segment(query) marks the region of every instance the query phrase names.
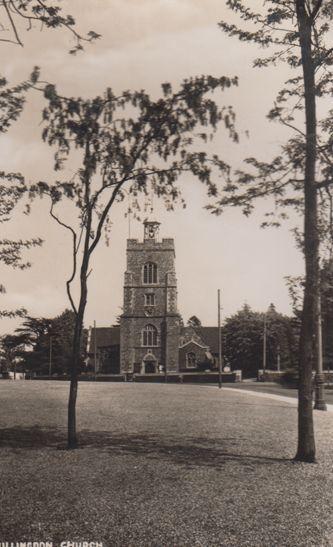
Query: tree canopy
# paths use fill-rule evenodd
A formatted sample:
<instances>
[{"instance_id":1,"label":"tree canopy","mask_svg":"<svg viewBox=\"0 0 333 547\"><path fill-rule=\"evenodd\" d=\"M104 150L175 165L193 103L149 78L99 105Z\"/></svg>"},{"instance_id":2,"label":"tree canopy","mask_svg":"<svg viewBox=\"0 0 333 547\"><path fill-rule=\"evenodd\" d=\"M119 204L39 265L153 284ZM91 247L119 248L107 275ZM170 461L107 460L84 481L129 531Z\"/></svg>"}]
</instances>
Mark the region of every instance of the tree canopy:
<instances>
[{"instance_id":1,"label":"tree canopy","mask_svg":"<svg viewBox=\"0 0 333 547\"><path fill-rule=\"evenodd\" d=\"M266 316L267 338L266 367L271 370L278 370L278 354L280 359L281 370L295 368L297 361L297 340L293 325L292 319L277 312L274 306L270 306L266 314L252 310L246 303L242 309L235 314L227 318L222 330L223 336L223 353L226 360L233 370L241 370L245 378L258 376L258 370L263 369L263 350L264 322Z\"/></svg>"},{"instance_id":2,"label":"tree canopy","mask_svg":"<svg viewBox=\"0 0 333 547\"><path fill-rule=\"evenodd\" d=\"M75 315L75 322L69 408L68 446L73 449L77 446L75 409L78 384L79 358L84 316L88 295L88 278L91 272L92 256L104 233L108 234L111 210L116 203L124 199L126 193L136 197L151 190L164 201L167 208L172 209L175 201L182 198L178 182L181 175L187 172L206 185L209 196L216 195L216 177L228 176L229 165L216 155L209 156L206 152L200 150L200 143L205 143L215 132L219 123L223 124L230 137L236 141L237 135L234 124L234 112L230 106L219 108L213 98L213 93L237 85L237 78L203 76L183 81L178 90L174 91L169 83L162 84L162 95L154 100L144 91L126 91L116 95L108 88L103 95L90 99L60 96L54 85L47 85L43 91L48 104L43 113L44 126L43 138L49 145L55 147L55 170L59 170L71 153L80 154L81 165L69 181L57 181L53 184L42 182L31 188L32 197L38 192L51 198L50 214L56 222L70 234L72 241L72 271L66 284L68 297ZM61 201L68 197L77 208L76 221L64 219L61 215ZM79 293L76 301L73 296L72 285L76 280L79 284Z\"/></svg>"},{"instance_id":3,"label":"tree canopy","mask_svg":"<svg viewBox=\"0 0 333 547\"><path fill-rule=\"evenodd\" d=\"M304 114L306 106L304 100L304 86L299 28L297 21L297 6L303 3L307 23L311 29L314 71L316 75L315 96L327 106L325 100L332 95L333 77L331 67L333 60L333 49L331 41L331 25L333 9L333 0L320 1L298 2L291 0L279 2L272 0L263 3L259 13L251 9L251 2L240 0L227 0L227 6L238 15L244 23L244 27L224 20L219 23L220 28L231 37L235 37L244 42L253 42L269 53L253 60L253 68L263 68L284 63L290 68L290 77L278 92L273 106L266 116L274 123L279 123L289 129L291 136L281 147L280 153L268 160L258 157L250 157L246 159L244 169L236 171L224 187L215 206L208 207L218 213L226 206L240 206L245 214L249 215L255 206L258 198L271 197L274 201L273 211L268 211L263 226L279 226L281 222L287 218L289 207L303 215L304 209L304 175L306 152L306 135L304 127ZM328 235L326 219L332 227L332 203L330 187L333 183L332 142L332 128L333 111L324 107L325 116L318 120L316 185L321 207L322 238Z\"/></svg>"},{"instance_id":4,"label":"tree canopy","mask_svg":"<svg viewBox=\"0 0 333 547\"><path fill-rule=\"evenodd\" d=\"M55 318L44 318L26 317L23 321L20 327L17 328L14 336L24 341L24 348L20 355L24 369L28 372L40 375L61 375L68 374L70 369L70 362L72 355L72 347L75 319L73 311L66 310ZM80 358L80 367L83 366L85 354L85 338L82 342Z\"/></svg>"},{"instance_id":5,"label":"tree canopy","mask_svg":"<svg viewBox=\"0 0 333 547\"><path fill-rule=\"evenodd\" d=\"M24 46L22 35L24 30L29 31L38 23L40 29L63 29L70 32L75 40L75 45L70 49L71 54L83 49L83 43L93 41L101 36L95 32L90 30L85 37L77 29L75 20L72 15L64 13L61 4L58 0L0 0L1 25L0 32L0 42ZM5 133L19 117L25 104L28 91L37 82L39 75L39 69L35 68L29 78L14 86L9 85L5 77L0 77L0 133ZM14 208L27 191L24 176L20 173L7 173L0 170L0 223L8 222ZM38 237L28 240L21 240L0 239L0 262L13 267L24 269L32 265L27 261L22 260L22 251L42 245L42 239ZM26 313L24 307L16 310L0 310L0 317L23 317ZM0 292L5 293L5 287L0 284ZM22 22L26 27L22 30Z\"/></svg>"},{"instance_id":6,"label":"tree canopy","mask_svg":"<svg viewBox=\"0 0 333 547\"><path fill-rule=\"evenodd\" d=\"M81 34L77 29L74 17L70 14L64 13L60 0L0 0L0 9L2 13L2 21L0 38L0 42L5 42L24 47L24 40L22 36L22 23L25 23L25 30L30 32L34 25L38 25L41 31L44 27L47 29L64 29L70 32L75 40L75 44L70 51L71 54L83 49L83 43L93 41L101 36L97 33L91 30L85 35Z\"/></svg>"},{"instance_id":7,"label":"tree canopy","mask_svg":"<svg viewBox=\"0 0 333 547\"><path fill-rule=\"evenodd\" d=\"M330 33L333 15L333 0L269 0L263 3L260 13L253 10L245 0L227 0L227 6L240 17L240 25L224 21L220 22L221 29L230 36L246 42L252 42L269 50L268 56L254 60L254 66L262 68L284 62L294 73L277 93L276 100L268 115L269 119L280 123L294 132L281 147L280 153L269 161L252 157L246 160L247 168L236 172L232 182L226 183L213 211L220 212L226 205L240 206L246 215L250 214L258 198L271 197L274 201L274 212L267 212L267 220L262 224L277 226L287 217L287 210L290 206L302 215L304 223L304 232L300 234L296 229L297 240L304 250L305 266L305 280L300 345L300 373L298 419L298 445L296 459L311 462L315 461L315 447L312 405L312 373L313 363L317 365L318 408L325 409L322 392L321 360L319 356L319 332L320 310L319 306L320 238L332 240L332 210L331 187L333 180L332 173L332 110L322 119L318 119L318 102L332 94L333 75L331 69L333 54Z\"/></svg>"}]
</instances>

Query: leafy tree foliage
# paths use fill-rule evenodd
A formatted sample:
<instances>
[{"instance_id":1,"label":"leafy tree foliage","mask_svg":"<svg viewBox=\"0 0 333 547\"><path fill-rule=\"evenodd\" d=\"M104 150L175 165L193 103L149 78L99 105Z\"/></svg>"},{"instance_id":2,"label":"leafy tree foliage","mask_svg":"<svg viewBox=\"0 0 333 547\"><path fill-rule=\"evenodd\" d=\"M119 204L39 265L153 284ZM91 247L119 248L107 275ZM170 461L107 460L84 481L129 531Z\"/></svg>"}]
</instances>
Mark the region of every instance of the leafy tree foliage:
<instances>
[{"instance_id":1,"label":"leafy tree foliage","mask_svg":"<svg viewBox=\"0 0 333 547\"><path fill-rule=\"evenodd\" d=\"M100 35L93 31L89 31L86 36L81 35L76 28L75 24L75 20L72 15L64 13L59 0L0 0L0 9L2 13L2 22L1 27L2 37L0 37L0 42L5 42L17 45L24 46L19 23L26 22L26 30L31 30L34 25L38 24L41 29L44 27L48 29L64 29L69 31L73 36L75 40L75 45L70 51L70 53L75 53L79 50L83 50L83 42L90 42L100 37Z\"/></svg>"},{"instance_id":2,"label":"leafy tree foliage","mask_svg":"<svg viewBox=\"0 0 333 547\"><path fill-rule=\"evenodd\" d=\"M217 205L217 213L226 205L241 206L246 215L250 214L258 198L270 196L274 199L274 212L268 212L263 226L278 226L287 216L286 208L296 209L300 214L304 214L305 199L304 195L306 148L306 131L302 115L306 110L304 76L303 70L304 64L311 64L315 74L314 90L315 101L330 97L332 92L333 76L330 67L333 61L333 49L329 44L333 7L332 0L320 1L316 0L304 1L285 0L281 2L273 0L264 3L259 14L255 12L242 0L230 0L226 2L230 9L237 13L244 22L255 31L250 31L224 21L219 22L220 28L231 37L236 37L245 42L251 41L266 49L270 47L270 55L254 59L254 67L266 67L283 62L296 73L286 81L285 87L278 92L274 105L268 114L268 119L286 126L294 133L281 148L281 153L267 163L253 157L245 159L248 169L236 172L232 182L225 185L222 196ZM333 182L332 159L332 110L327 117L318 121L319 131L315 139L317 168L316 183L319 197L325 211L328 205L327 192ZM307 61L302 57L304 48L301 42L301 23L306 26L312 40L311 45L310 57Z\"/></svg>"},{"instance_id":3,"label":"leafy tree foliage","mask_svg":"<svg viewBox=\"0 0 333 547\"><path fill-rule=\"evenodd\" d=\"M237 84L237 79L205 77L198 77L183 82L178 91L173 91L171 84L163 84L163 95L155 101L144 91L126 91L116 96L110 88L102 95L91 100L61 97L52 84L45 87L45 96L48 102L43 114L44 124L43 138L50 145L55 147L55 170L60 169L71 152L81 153L82 164L71 180L50 185L41 182L36 190L51 197L51 217L70 233L72 238L73 270L67 282L67 293L76 319L73 346L69 408L68 446L73 449L77 444L75 414L79 352L81 342L83 321L88 295L88 280L92 256L103 235L110 224L110 213L113 205L122 200L127 192L135 197L152 189L165 203L168 208L172 208L174 201L181 198L177 181L182 174L188 172L205 184L209 195L216 195L216 185L212 177L215 171L222 176L228 176L229 166L216 155L210 157L203 151L198 151L200 141L206 142L221 121L232 139L237 140L232 109L228 107L219 108L212 97L212 93ZM74 224L61 217L61 200L66 197L70 198L76 207L78 223ZM70 287L77 278L79 283L79 299L75 301Z\"/></svg>"},{"instance_id":4,"label":"leafy tree foliage","mask_svg":"<svg viewBox=\"0 0 333 547\"><path fill-rule=\"evenodd\" d=\"M74 19L71 15L63 13L59 0L0 0L1 25L0 34L0 42L5 42L23 46L20 23L25 22L27 26L27 30L31 30L34 24L39 24L41 29L44 27L48 29L64 29L70 32L75 39L75 44L69 53L75 53L83 48L83 43L92 41L100 37L93 31L89 31L86 36L81 35L77 30ZM0 78L0 133L6 132L19 117L23 109L28 91L38 81L39 71L36 67L29 79L15 86L11 87L5 78ZM0 170L0 223L9 222L11 212L27 190L25 185L24 178L20 173L6 173ZM0 240L0 263L23 269L30 266L30 262L24 262L21 257L21 252L25 249L41 245L43 241L39 238L34 238L30 240ZM27 313L23 307L17 310L0 310L0 317L22 317ZM0 284L0 292L5 293L5 288Z\"/></svg>"},{"instance_id":5,"label":"leafy tree foliage","mask_svg":"<svg viewBox=\"0 0 333 547\"><path fill-rule=\"evenodd\" d=\"M38 70L35 69L28 80L14 87L10 87L5 79L0 79L0 132L3 133L9 129L12 123L16 121L22 111L24 105L27 92L36 82L38 78ZM6 173L0 170L0 225L9 221L14 208L26 193L27 189L23 176L18 173ZM22 251L38 246L42 245L42 239L38 238L34 238L30 240L12 240L7 239L0 239L0 262L8 266L23 269L30 267L30 263L22 259ZM23 308L16 310L0 310L0 317L7 317L24 316L26 312ZM5 293L5 287L1 284L0 292Z\"/></svg>"},{"instance_id":6,"label":"leafy tree foliage","mask_svg":"<svg viewBox=\"0 0 333 547\"><path fill-rule=\"evenodd\" d=\"M227 319L223 329L223 336L224 346L223 351L226 362L230 365L233 370L242 370L244 378L255 377L258 375L258 370L263 368L263 348L264 326L265 314L253 311L246 303L241 310ZM267 333L267 361L266 365L269 370L277 370L278 354L280 354L281 362L281 370L289 369L295 366L295 362L297 358L297 352L295 340L295 336L290 318L276 312L275 307L271 304L266 315Z\"/></svg>"},{"instance_id":7,"label":"leafy tree foliage","mask_svg":"<svg viewBox=\"0 0 333 547\"><path fill-rule=\"evenodd\" d=\"M321 312L322 339L323 343L323 366L325 370L333 370L333 339L332 335L333 331L333 270L332 259L325 259L322 263L320 273L320 290ZM304 276L292 277L287 277L288 288L293 307L294 317L294 323L300 326L302 313L302 294L304 290Z\"/></svg>"},{"instance_id":8,"label":"leafy tree foliage","mask_svg":"<svg viewBox=\"0 0 333 547\"><path fill-rule=\"evenodd\" d=\"M72 354L72 344L75 320L74 313L70 310L66 310L61 314L54 318L40 318L28 317L23 321L21 326L16 330L17 336L21 336L25 344L25 350L20 354L24 361L25 370L42 375L48 375L50 371L52 375L59 375L68 374L70 367L70 362ZM84 344L85 340L83 340L80 355L80 369L83 367L85 354Z\"/></svg>"},{"instance_id":9,"label":"leafy tree foliage","mask_svg":"<svg viewBox=\"0 0 333 547\"><path fill-rule=\"evenodd\" d=\"M257 199L269 196L274 199L279 218L275 218L275 214L267 213L267 220L264 225L278 225L286 216L286 208L291 206L304 217L304 234L298 235L304 250L306 272L300 343L300 376L298 418L298 446L296 459L311 462L315 461L315 447L312 406L312 367L317 355L319 308L319 238L324 235L331 223L332 213L330 190L333 181L332 172L332 110L325 119L317 120L317 101L331 95L333 80L331 68L333 57L333 49L329 43L333 11L333 0L270 0L263 3L260 13L255 12L244 0L228 0L226 5L245 22L246 29L222 20L220 28L229 35L246 42L252 42L269 50L269 56L255 60L254 65L258 67L274 66L279 62L285 62L295 73L278 93L275 103L268 116L273 121L277 121L295 132L281 148L281 153L268 162L255 158L247 158L248 169L236 172L234 180L225 184L224 195L218 201L215 211L219 213L226 205L241 206L246 216L251 212Z\"/></svg>"},{"instance_id":10,"label":"leafy tree foliage","mask_svg":"<svg viewBox=\"0 0 333 547\"><path fill-rule=\"evenodd\" d=\"M190 326L194 328L197 327L201 327L201 321L198 317L194 315L189 318L187 322L187 326Z\"/></svg>"},{"instance_id":11,"label":"leafy tree foliage","mask_svg":"<svg viewBox=\"0 0 333 547\"><path fill-rule=\"evenodd\" d=\"M26 342L25 352L23 356L25 364L26 370L30 372L35 372L41 374L47 374L48 370L51 326L51 320L48 318L35 318L27 316L24 320L21 326L15 331L19 336L23 336Z\"/></svg>"},{"instance_id":12,"label":"leafy tree foliage","mask_svg":"<svg viewBox=\"0 0 333 547\"><path fill-rule=\"evenodd\" d=\"M24 357L27 340L24 334L12 335L8 334L1 338L0 353L0 367L2 373L10 371L14 371L14 380L15 378L16 372L24 370Z\"/></svg>"}]
</instances>

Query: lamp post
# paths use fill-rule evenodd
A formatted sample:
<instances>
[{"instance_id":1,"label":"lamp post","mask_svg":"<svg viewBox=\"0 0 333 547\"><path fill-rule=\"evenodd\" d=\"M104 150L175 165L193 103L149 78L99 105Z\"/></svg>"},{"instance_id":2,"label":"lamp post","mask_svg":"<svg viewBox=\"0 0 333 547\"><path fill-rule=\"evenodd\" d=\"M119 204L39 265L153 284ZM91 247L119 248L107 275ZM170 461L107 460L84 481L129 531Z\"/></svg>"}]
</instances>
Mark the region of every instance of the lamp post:
<instances>
[{"instance_id":1,"label":"lamp post","mask_svg":"<svg viewBox=\"0 0 333 547\"><path fill-rule=\"evenodd\" d=\"M219 388L222 388L222 344L221 325L221 312L220 293L220 289L218 289L218 354L219 374Z\"/></svg>"},{"instance_id":2,"label":"lamp post","mask_svg":"<svg viewBox=\"0 0 333 547\"><path fill-rule=\"evenodd\" d=\"M316 362L315 385L315 400L314 409L326 411L327 407L324 398L324 385L323 362L322 333L321 299L320 296L319 294L318 301L317 326L317 357Z\"/></svg>"}]
</instances>

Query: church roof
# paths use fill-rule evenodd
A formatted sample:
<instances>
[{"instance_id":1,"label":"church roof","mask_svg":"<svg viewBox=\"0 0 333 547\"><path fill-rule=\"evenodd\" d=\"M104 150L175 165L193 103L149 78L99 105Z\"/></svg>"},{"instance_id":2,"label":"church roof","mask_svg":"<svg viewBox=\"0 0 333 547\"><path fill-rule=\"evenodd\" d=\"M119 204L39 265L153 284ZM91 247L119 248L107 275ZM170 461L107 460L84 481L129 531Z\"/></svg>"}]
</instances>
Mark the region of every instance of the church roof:
<instances>
[{"instance_id":1,"label":"church roof","mask_svg":"<svg viewBox=\"0 0 333 547\"><path fill-rule=\"evenodd\" d=\"M208 346L211 353L216 354L218 353L218 326L210 327L202 327L204 326L196 327L190 326L186 326L181 329L181 345L185 345L189 341L192 339L197 341L200 345Z\"/></svg>"},{"instance_id":2,"label":"church roof","mask_svg":"<svg viewBox=\"0 0 333 547\"><path fill-rule=\"evenodd\" d=\"M95 330L96 332L96 348L115 346L120 344L120 326L117 326L111 327L97 327L96 329L92 328L90 332L89 342L88 353L93 353L95 345Z\"/></svg>"},{"instance_id":3,"label":"church roof","mask_svg":"<svg viewBox=\"0 0 333 547\"><path fill-rule=\"evenodd\" d=\"M209 347L209 351L213 354L218 354L218 327L207 327L201 326L199 327L183 327L181 330L181 345L183 345L194 338L200 344ZM120 343L120 325L110 327L96 327L96 347L99 348L114 346L118 346ZM95 330L93 327L90 332L88 347L88 353L93 353L95 344Z\"/></svg>"},{"instance_id":4,"label":"church roof","mask_svg":"<svg viewBox=\"0 0 333 547\"><path fill-rule=\"evenodd\" d=\"M200 336L205 343L210 348L210 352L214 354L218 353L218 327L214 326L215 327L205 327L201 326L196 328L197 331Z\"/></svg>"}]
</instances>

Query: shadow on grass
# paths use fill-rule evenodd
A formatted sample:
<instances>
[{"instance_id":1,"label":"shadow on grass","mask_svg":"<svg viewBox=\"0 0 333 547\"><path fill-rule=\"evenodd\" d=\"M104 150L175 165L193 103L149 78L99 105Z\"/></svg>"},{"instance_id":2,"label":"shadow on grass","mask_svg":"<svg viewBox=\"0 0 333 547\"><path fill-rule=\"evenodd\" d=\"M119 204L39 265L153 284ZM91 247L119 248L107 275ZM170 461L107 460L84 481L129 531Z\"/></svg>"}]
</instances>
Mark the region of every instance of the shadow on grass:
<instances>
[{"instance_id":1,"label":"shadow on grass","mask_svg":"<svg viewBox=\"0 0 333 547\"><path fill-rule=\"evenodd\" d=\"M277 463L291 463L291 459L248 454L236 453L235 447L241 439L231 438L214 439L185 437L166 437L150 434L135 435L130 433L114 434L109 431L97 431L83 430L79 432L79 449L90 448L117 455L129 454L148 457L150 459L167 460L193 468L197 466L212 467L220 467L231 461L239 461L250 470L258 465L271 465ZM59 429L43 428L36 426L31 428L21 427L14 427L0 430L0 448L4 447L18 449L65 448L66 432Z\"/></svg>"},{"instance_id":2,"label":"shadow on grass","mask_svg":"<svg viewBox=\"0 0 333 547\"><path fill-rule=\"evenodd\" d=\"M41 428L37 426L28 427L16 426L14 427L0 429L0 448L4 447L30 449L38 449L46 447L56 447L66 439L66 432L59 429L45 428Z\"/></svg>"}]
</instances>

